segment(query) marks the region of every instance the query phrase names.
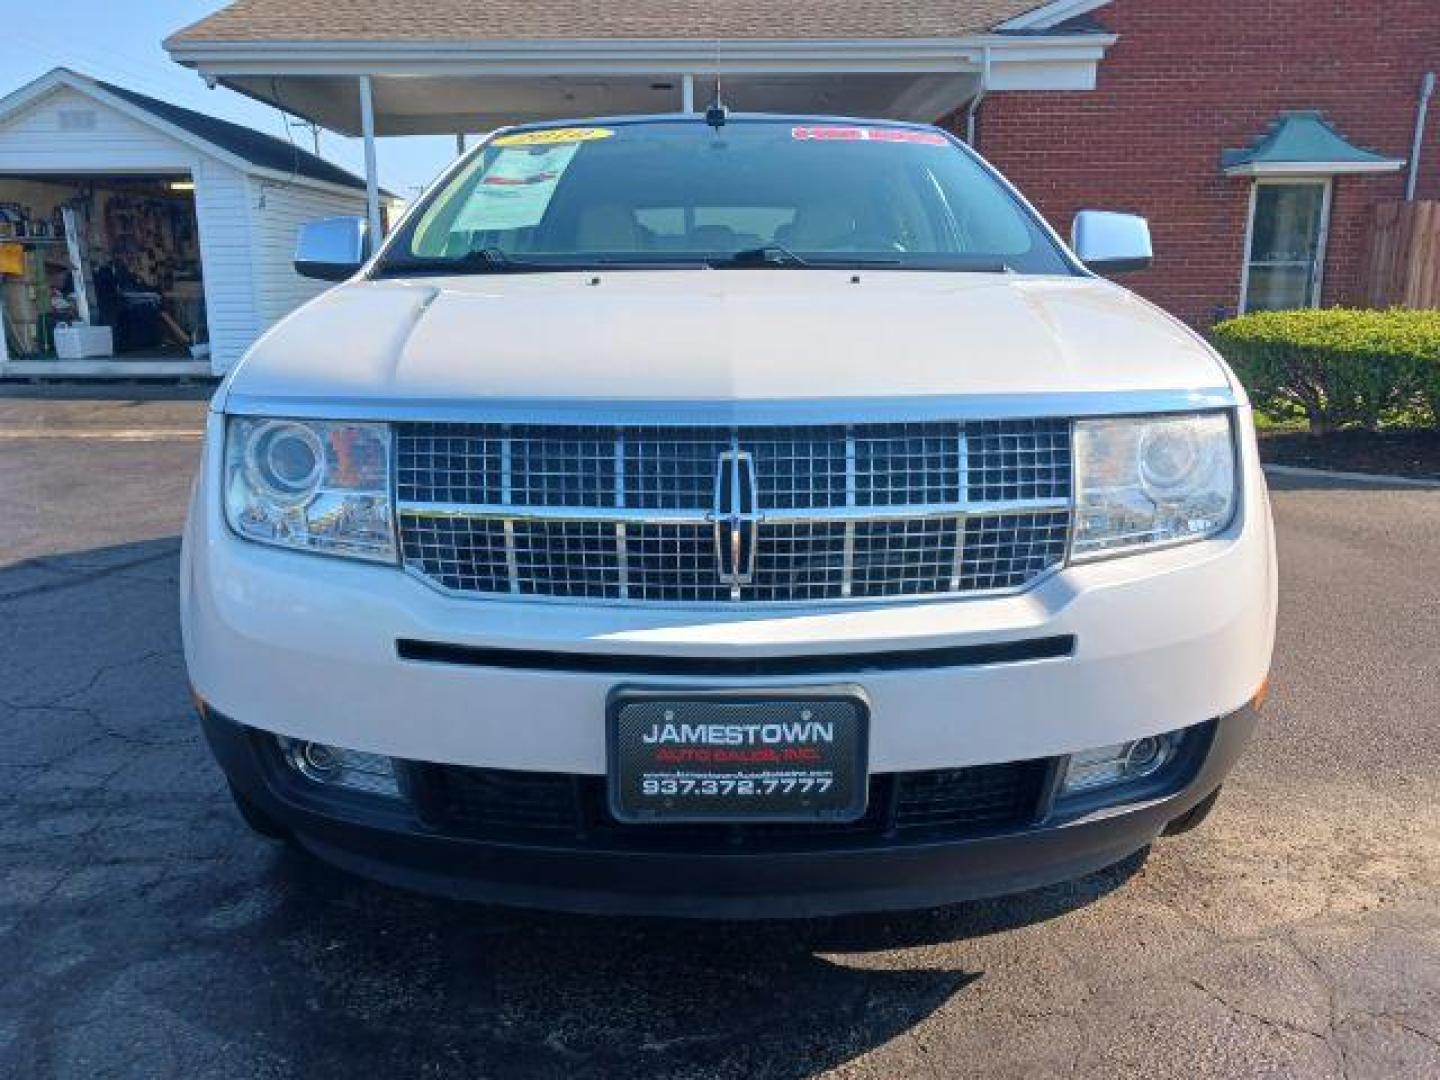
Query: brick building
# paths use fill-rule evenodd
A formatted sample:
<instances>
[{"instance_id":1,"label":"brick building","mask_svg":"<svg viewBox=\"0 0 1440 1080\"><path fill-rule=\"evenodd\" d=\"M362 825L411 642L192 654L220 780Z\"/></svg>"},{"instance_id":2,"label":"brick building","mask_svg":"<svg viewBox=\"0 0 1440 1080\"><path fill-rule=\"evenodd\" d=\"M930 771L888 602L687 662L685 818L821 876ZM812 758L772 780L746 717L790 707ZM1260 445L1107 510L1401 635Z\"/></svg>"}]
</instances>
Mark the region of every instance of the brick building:
<instances>
[{"instance_id":1,"label":"brick building","mask_svg":"<svg viewBox=\"0 0 1440 1080\"><path fill-rule=\"evenodd\" d=\"M948 122L1002 168L1062 232L1081 206L1135 211L1150 218L1157 252L1154 267L1126 282L1199 327L1240 309L1356 301L1360 292L1366 236L1375 203L1402 198L1417 155L1419 197L1440 198L1440 100L1413 154L1424 75L1440 69L1440 0L631 0L237 0L166 42L172 57L216 81L347 134L366 136L476 131L509 122L696 108L719 77L731 106L754 111L836 113ZM378 224L378 187L371 164L371 215Z\"/></svg>"},{"instance_id":2,"label":"brick building","mask_svg":"<svg viewBox=\"0 0 1440 1080\"><path fill-rule=\"evenodd\" d=\"M1086 17L1085 26L1116 36L1097 68L1095 89L1087 92L995 93L980 108L978 145L1058 227L1089 204L1141 213L1151 220L1157 255L1155 266L1125 282L1197 326L1240 307L1252 212L1298 216L1291 233L1302 236L1330 192L1328 231L1315 275L1318 288L1304 299L1325 304L1358 302L1366 235L1375 202L1404 198L1423 76L1440 68L1440 0L1128 0L1111 0ZM1268 175L1226 175L1221 154L1253 144L1288 111L1317 110L1344 140L1379 157L1373 171L1278 169ZM1440 199L1440 117L1435 109L1421 144L1418 197ZM1255 200L1257 184L1276 187Z\"/></svg>"}]
</instances>

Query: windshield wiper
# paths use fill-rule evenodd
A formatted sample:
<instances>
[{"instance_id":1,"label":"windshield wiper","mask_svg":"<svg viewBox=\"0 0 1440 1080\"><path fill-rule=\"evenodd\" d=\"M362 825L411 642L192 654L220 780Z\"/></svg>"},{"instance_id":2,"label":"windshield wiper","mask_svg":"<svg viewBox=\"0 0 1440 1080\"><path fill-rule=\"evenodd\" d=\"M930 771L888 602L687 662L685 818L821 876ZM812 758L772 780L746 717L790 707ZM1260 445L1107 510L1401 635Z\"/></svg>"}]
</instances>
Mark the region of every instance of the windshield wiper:
<instances>
[{"instance_id":1,"label":"windshield wiper","mask_svg":"<svg viewBox=\"0 0 1440 1080\"><path fill-rule=\"evenodd\" d=\"M465 270L479 269L499 273L520 273L541 270L555 270L567 268L561 264L540 262L516 258L498 247L486 246L468 251L453 260L453 264Z\"/></svg>"},{"instance_id":2,"label":"windshield wiper","mask_svg":"<svg viewBox=\"0 0 1440 1080\"><path fill-rule=\"evenodd\" d=\"M977 262L966 264L944 266L943 269L949 272L987 274L1010 274L1014 272L1012 266L1000 261L991 262Z\"/></svg>"},{"instance_id":3,"label":"windshield wiper","mask_svg":"<svg viewBox=\"0 0 1440 1080\"><path fill-rule=\"evenodd\" d=\"M463 256L461 261L467 264L482 263L487 266L497 269L507 268L515 265L515 261L506 253L498 247L488 246L469 251Z\"/></svg>"},{"instance_id":4,"label":"windshield wiper","mask_svg":"<svg viewBox=\"0 0 1440 1080\"><path fill-rule=\"evenodd\" d=\"M452 256L395 258L386 261L376 268L376 277L440 274L499 273L521 273L565 269L558 266L516 259L494 246L476 249Z\"/></svg>"},{"instance_id":5,"label":"windshield wiper","mask_svg":"<svg viewBox=\"0 0 1440 1080\"><path fill-rule=\"evenodd\" d=\"M772 242L764 245L738 251L718 262L722 265L736 266L753 265L787 265L804 268L811 265L808 261L784 245Z\"/></svg>"},{"instance_id":6,"label":"windshield wiper","mask_svg":"<svg viewBox=\"0 0 1440 1080\"><path fill-rule=\"evenodd\" d=\"M1010 273L1013 269L1003 262L981 258L958 261L943 258L875 252L831 252L801 256L783 245L772 243L736 252L726 257L706 261L709 266L718 268L785 266L798 268L863 270L869 268L890 268L899 267L910 270L967 273Z\"/></svg>"},{"instance_id":7,"label":"windshield wiper","mask_svg":"<svg viewBox=\"0 0 1440 1080\"><path fill-rule=\"evenodd\" d=\"M803 257L786 247L776 244L768 244L763 246L739 251L724 258L708 260L706 264L714 268L761 267L785 267L819 269L858 269L903 266L907 261L901 256L859 252L814 254Z\"/></svg>"},{"instance_id":8,"label":"windshield wiper","mask_svg":"<svg viewBox=\"0 0 1440 1080\"><path fill-rule=\"evenodd\" d=\"M698 269L704 266L702 262L674 259L642 259L576 256L559 259L528 259L518 258L492 246L472 250L456 256L419 258L396 258L382 263L376 269L374 277L400 277L416 275L459 275L479 273L514 274L577 272L592 272L606 270L647 270Z\"/></svg>"}]
</instances>

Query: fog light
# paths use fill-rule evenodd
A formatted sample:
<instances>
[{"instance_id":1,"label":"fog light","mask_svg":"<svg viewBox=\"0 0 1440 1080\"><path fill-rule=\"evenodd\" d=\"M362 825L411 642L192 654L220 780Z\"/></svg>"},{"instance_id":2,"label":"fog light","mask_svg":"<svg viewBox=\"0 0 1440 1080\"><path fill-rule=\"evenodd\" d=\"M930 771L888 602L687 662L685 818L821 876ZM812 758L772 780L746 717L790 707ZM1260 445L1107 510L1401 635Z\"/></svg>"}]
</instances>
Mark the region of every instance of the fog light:
<instances>
[{"instance_id":1,"label":"fog light","mask_svg":"<svg viewBox=\"0 0 1440 1080\"><path fill-rule=\"evenodd\" d=\"M1079 752L1071 755L1062 784L1062 795L1103 788L1137 780L1154 774L1173 758L1180 743L1181 733L1168 733Z\"/></svg>"},{"instance_id":2,"label":"fog light","mask_svg":"<svg viewBox=\"0 0 1440 1080\"><path fill-rule=\"evenodd\" d=\"M399 797L400 791L392 759L382 755L345 749L325 744L278 737L286 762L297 772L312 782L390 797Z\"/></svg>"}]
</instances>

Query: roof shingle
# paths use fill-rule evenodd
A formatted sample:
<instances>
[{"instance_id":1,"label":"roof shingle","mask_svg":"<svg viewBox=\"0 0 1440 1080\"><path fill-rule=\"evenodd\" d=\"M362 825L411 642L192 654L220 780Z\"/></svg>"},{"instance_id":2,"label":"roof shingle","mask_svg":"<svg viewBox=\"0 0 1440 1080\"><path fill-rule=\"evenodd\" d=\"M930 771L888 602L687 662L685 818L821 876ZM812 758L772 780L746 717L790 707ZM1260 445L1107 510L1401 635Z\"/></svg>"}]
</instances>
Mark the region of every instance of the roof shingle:
<instances>
[{"instance_id":1,"label":"roof shingle","mask_svg":"<svg viewBox=\"0 0 1440 1080\"><path fill-rule=\"evenodd\" d=\"M172 36L171 42L329 41L614 40L784 40L949 38L987 31L1020 14L1043 6L1048 0L234 0L228 7Z\"/></svg>"},{"instance_id":2,"label":"roof shingle","mask_svg":"<svg viewBox=\"0 0 1440 1080\"><path fill-rule=\"evenodd\" d=\"M101 80L93 80L97 86L131 104L254 165L277 172L287 173L342 186L364 190L365 182L346 170L297 146L292 143L250 128L165 102Z\"/></svg>"}]
</instances>

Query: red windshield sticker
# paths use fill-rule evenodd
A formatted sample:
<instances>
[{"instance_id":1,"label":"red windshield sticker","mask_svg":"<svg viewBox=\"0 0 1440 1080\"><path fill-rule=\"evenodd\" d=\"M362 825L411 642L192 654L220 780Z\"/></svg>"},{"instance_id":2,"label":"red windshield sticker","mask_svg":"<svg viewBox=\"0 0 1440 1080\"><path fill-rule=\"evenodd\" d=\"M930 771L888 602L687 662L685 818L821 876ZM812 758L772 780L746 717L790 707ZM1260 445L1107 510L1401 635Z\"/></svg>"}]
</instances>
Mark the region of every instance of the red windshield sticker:
<instances>
[{"instance_id":1,"label":"red windshield sticker","mask_svg":"<svg viewBox=\"0 0 1440 1080\"><path fill-rule=\"evenodd\" d=\"M870 129L869 138L874 141L894 142L941 146L947 145L948 141L945 136L937 132L919 130L897 129Z\"/></svg>"},{"instance_id":2,"label":"red windshield sticker","mask_svg":"<svg viewBox=\"0 0 1440 1080\"><path fill-rule=\"evenodd\" d=\"M549 183L555 180L559 174L552 171L544 171L520 177L500 176L487 176L482 180L482 184L490 186L506 186L517 187L538 184Z\"/></svg>"},{"instance_id":3,"label":"red windshield sticker","mask_svg":"<svg viewBox=\"0 0 1440 1080\"><path fill-rule=\"evenodd\" d=\"M866 138L865 129L841 127L796 127L791 130L794 139L804 141L860 141Z\"/></svg>"},{"instance_id":4,"label":"red windshield sticker","mask_svg":"<svg viewBox=\"0 0 1440 1080\"><path fill-rule=\"evenodd\" d=\"M945 136L937 132L909 129L830 126L807 126L792 128L792 138L801 141L870 141L944 146L948 143Z\"/></svg>"}]
</instances>

